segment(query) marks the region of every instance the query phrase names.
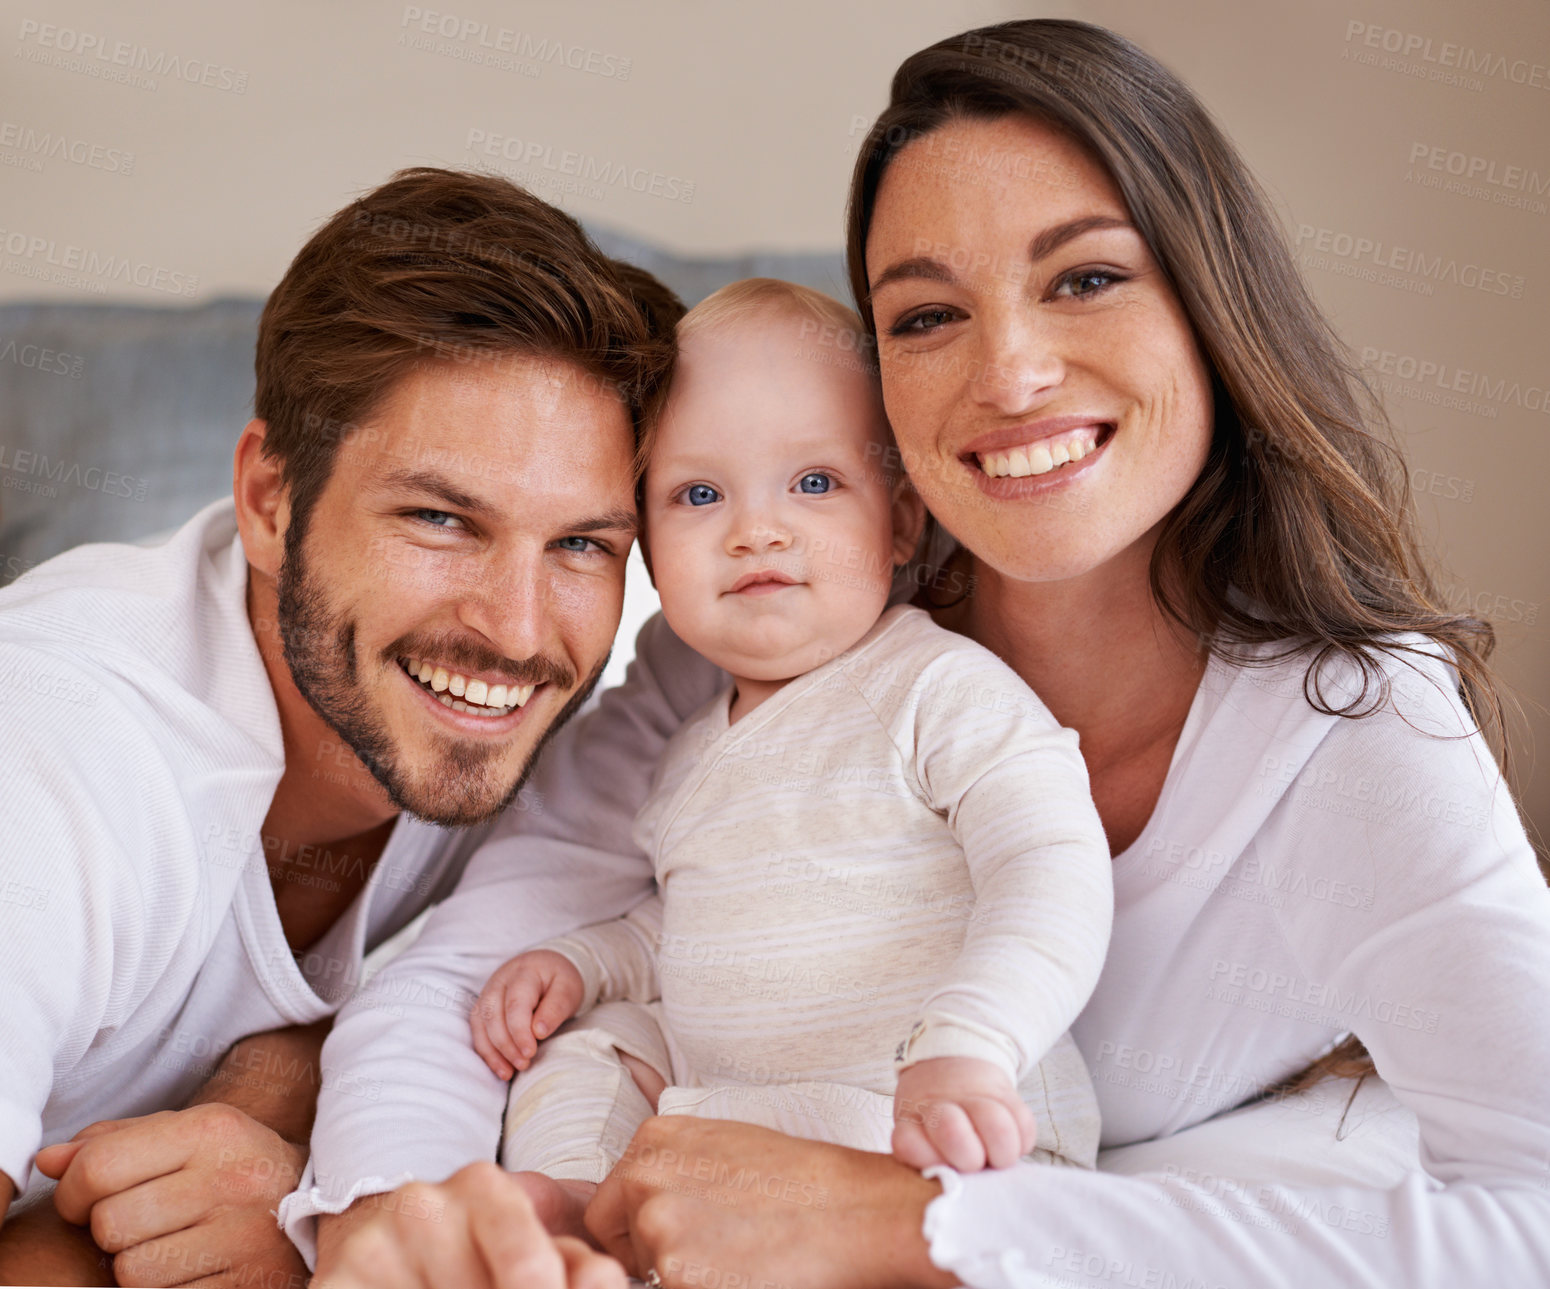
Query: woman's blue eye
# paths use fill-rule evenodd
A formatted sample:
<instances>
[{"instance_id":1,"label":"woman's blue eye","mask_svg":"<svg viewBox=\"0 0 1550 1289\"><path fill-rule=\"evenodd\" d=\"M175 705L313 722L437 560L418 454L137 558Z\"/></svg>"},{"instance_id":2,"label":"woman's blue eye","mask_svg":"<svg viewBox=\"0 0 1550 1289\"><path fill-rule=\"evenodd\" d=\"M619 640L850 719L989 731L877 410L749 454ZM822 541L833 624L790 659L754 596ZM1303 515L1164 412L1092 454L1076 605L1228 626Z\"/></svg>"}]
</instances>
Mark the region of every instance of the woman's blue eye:
<instances>
[{"instance_id":1,"label":"woman's blue eye","mask_svg":"<svg viewBox=\"0 0 1550 1289\"><path fill-rule=\"evenodd\" d=\"M820 472L812 472L803 476L799 484L801 491L810 494L822 494L828 492L832 485L832 479L827 474Z\"/></svg>"},{"instance_id":2,"label":"woman's blue eye","mask_svg":"<svg viewBox=\"0 0 1550 1289\"><path fill-rule=\"evenodd\" d=\"M691 506L700 506L710 504L719 499L720 494L713 488L708 485L696 484L691 486L686 490L685 497Z\"/></svg>"}]
</instances>

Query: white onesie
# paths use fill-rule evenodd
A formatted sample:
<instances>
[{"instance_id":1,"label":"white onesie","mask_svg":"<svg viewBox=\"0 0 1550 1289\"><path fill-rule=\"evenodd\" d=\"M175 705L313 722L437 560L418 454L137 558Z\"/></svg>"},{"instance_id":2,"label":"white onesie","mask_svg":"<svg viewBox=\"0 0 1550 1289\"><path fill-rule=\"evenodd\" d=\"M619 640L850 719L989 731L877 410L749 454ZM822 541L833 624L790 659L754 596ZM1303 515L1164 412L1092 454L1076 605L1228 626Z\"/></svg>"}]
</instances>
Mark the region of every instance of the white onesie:
<instances>
[{"instance_id":1,"label":"white onesie","mask_svg":"<svg viewBox=\"0 0 1550 1289\"><path fill-rule=\"evenodd\" d=\"M659 1111L738 1119L864 1149L888 1151L897 1066L933 1057L970 1056L996 1063L1020 1087L1039 1121L1039 1157L1092 1166L1100 1127L1085 1063L1064 1033L1088 999L1104 961L1112 913L1111 859L1074 732L1061 727L1025 683L987 649L935 625L923 610L896 605L850 650L795 680L731 726L729 689L704 706L667 744L633 838L653 862L660 892L627 916L545 943L577 963L586 985L582 1011L609 1002L557 1033L514 1085L504 1137L505 1166L594 1181L607 1174L648 1108L619 1062L615 1048L649 1062L669 1079Z\"/></svg>"}]
</instances>

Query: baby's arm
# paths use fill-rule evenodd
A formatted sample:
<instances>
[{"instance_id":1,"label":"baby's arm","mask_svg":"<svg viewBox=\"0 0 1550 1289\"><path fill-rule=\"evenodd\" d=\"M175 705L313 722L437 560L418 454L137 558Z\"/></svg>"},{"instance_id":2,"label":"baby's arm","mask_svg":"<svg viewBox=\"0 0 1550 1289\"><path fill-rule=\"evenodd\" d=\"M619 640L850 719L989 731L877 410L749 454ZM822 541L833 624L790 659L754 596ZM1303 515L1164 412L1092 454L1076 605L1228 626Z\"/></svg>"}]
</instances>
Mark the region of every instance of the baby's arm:
<instances>
[{"instance_id":1,"label":"baby's arm","mask_svg":"<svg viewBox=\"0 0 1550 1289\"><path fill-rule=\"evenodd\" d=\"M946 1162L975 1168L1005 1156L1015 1124L1020 1147L1024 1121L1015 1108L1017 1083L1067 1031L1095 987L1105 955L1112 918L1112 863L1074 731L1062 729L1029 688L994 656L977 648L947 651L926 665L901 728L919 785L930 804L941 810L965 858L976 895L957 960L924 1004L915 1028L900 1047L896 1151L906 1162ZM966 1123L974 1128L979 1146L964 1144ZM945 1106L933 1116L919 1113L920 1106Z\"/></svg>"},{"instance_id":2,"label":"baby's arm","mask_svg":"<svg viewBox=\"0 0 1550 1289\"><path fill-rule=\"evenodd\" d=\"M623 918L583 928L511 958L492 974L470 1016L474 1047L498 1077L508 1079L530 1064L539 1043L567 1020L604 1001L627 1000L647 1003L659 996L654 956L660 936L662 916L660 897L654 893Z\"/></svg>"}]
</instances>

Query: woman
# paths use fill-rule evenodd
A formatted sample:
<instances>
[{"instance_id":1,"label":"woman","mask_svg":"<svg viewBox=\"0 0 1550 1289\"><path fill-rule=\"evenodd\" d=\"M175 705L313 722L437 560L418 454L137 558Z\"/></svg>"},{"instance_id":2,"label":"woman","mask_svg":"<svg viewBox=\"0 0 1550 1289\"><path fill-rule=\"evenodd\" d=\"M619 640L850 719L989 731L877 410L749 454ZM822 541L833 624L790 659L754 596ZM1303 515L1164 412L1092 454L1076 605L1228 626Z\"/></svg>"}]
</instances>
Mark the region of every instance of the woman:
<instances>
[{"instance_id":1,"label":"woman","mask_svg":"<svg viewBox=\"0 0 1550 1289\"><path fill-rule=\"evenodd\" d=\"M939 524L962 543L951 570L972 575L973 594L930 604L940 621L999 652L1079 737L1115 860L1116 916L1109 964L1074 1033L1096 1076L1112 1172L1034 1167L924 1178L892 1161L738 1125L678 1118L651 1120L594 1201L587 1223L610 1251L649 1282L675 1285L1250 1285L1550 1284L1550 899L1485 737L1499 733L1499 703L1486 671L1490 627L1439 609L1411 532L1402 463L1369 428L1356 377L1304 290L1265 201L1203 109L1172 75L1119 37L1082 23L1026 21L963 34L907 59L854 173L848 250L854 294L877 339L887 405L908 470ZM1063 465L1047 449L1056 436L1087 450Z\"/></svg>"}]
</instances>

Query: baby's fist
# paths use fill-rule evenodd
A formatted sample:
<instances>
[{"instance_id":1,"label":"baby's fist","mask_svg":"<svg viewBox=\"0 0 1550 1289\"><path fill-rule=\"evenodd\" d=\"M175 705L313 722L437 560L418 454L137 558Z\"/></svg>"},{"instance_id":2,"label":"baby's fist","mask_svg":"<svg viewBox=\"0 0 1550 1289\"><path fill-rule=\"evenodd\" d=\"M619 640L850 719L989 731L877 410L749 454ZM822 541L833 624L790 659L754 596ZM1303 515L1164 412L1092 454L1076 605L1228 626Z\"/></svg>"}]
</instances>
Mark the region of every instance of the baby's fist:
<instances>
[{"instance_id":1,"label":"baby's fist","mask_svg":"<svg viewBox=\"0 0 1550 1289\"><path fill-rule=\"evenodd\" d=\"M471 1013L473 1046L497 1076L505 1080L529 1066L540 1042L576 1013L582 1001L584 983L578 969L565 955L549 950L533 950L508 960L490 977Z\"/></svg>"},{"instance_id":2,"label":"baby's fist","mask_svg":"<svg viewBox=\"0 0 1550 1289\"><path fill-rule=\"evenodd\" d=\"M962 1173L1010 1166L1035 1146L1036 1122L1005 1073L991 1062L965 1057L941 1057L921 1061L900 1072L895 1098L893 1152L899 1161L920 1170L943 1163Z\"/></svg>"}]
</instances>

